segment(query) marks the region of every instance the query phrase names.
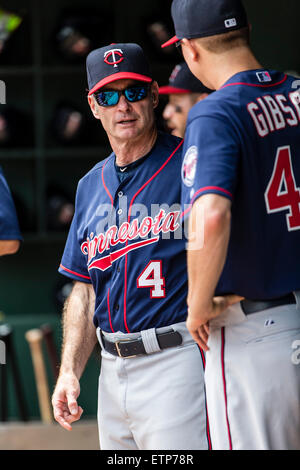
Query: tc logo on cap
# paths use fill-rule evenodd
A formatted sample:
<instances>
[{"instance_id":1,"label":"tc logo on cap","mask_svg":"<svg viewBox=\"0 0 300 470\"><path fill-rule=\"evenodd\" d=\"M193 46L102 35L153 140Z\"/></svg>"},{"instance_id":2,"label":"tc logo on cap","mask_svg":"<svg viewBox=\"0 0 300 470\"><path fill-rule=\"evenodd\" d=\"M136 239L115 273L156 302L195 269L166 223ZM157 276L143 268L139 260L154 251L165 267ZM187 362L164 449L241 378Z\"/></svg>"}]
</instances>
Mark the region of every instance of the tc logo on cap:
<instances>
[{"instance_id":1,"label":"tc logo on cap","mask_svg":"<svg viewBox=\"0 0 300 470\"><path fill-rule=\"evenodd\" d=\"M123 53L124 52L120 49L112 49L110 50L105 52L104 57L104 62L108 64L108 65L112 65L115 67L117 67L117 63L118 64L124 60Z\"/></svg>"}]
</instances>

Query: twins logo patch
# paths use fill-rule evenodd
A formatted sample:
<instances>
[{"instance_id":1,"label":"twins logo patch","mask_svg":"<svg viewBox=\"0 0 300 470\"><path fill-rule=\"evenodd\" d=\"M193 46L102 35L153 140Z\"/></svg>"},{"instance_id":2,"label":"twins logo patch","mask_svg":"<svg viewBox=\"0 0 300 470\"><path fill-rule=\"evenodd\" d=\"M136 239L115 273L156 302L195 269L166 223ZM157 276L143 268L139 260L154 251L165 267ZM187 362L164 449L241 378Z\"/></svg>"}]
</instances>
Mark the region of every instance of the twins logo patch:
<instances>
[{"instance_id":1,"label":"twins logo patch","mask_svg":"<svg viewBox=\"0 0 300 470\"><path fill-rule=\"evenodd\" d=\"M183 163L182 166L182 179L184 184L188 187L194 186L193 185L195 180L197 163L198 154L198 150L196 146L191 146L187 151L184 157Z\"/></svg>"}]
</instances>

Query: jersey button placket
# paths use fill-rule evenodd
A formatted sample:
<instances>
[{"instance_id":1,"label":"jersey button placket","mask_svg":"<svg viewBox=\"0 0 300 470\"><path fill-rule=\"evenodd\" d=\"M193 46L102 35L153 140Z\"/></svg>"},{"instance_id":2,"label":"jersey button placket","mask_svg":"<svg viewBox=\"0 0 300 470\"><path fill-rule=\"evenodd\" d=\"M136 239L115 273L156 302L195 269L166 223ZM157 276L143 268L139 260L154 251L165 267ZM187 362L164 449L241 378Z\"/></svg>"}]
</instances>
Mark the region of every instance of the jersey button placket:
<instances>
[{"instance_id":1,"label":"jersey button placket","mask_svg":"<svg viewBox=\"0 0 300 470\"><path fill-rule=\"evenodd\" d=\"M116 216L116 224L119 229L123 222L127 222L127 210L128 212L126 194L125 196L124 191L120 189L115 193L114 203L114 207ZM114 270L112 276L118 276L123 271L122 267L124 262L124 257L118 260L116 266L115 264ZM117 316L120 312L120 304L117 300L113 305L113 310ZM122 247L125 246L125 242L124 245L122 243Z\"/></svg>"}]
</instances>

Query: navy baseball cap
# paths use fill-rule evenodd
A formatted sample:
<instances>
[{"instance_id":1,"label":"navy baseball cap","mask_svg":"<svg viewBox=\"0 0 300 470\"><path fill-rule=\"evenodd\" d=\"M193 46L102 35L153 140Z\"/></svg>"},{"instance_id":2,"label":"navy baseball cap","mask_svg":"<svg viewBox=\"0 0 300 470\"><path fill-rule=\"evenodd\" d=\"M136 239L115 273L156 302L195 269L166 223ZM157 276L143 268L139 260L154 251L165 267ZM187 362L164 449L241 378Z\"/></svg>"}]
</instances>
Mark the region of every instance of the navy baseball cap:
<instances>
[{"instance_id":1,"label":"navy baseball cap","mask_svg":"<svg viewBox=\"0 0 300 470\"><path fill-rule=\"evenodd\" d=\"M186 63L183 62L175 66L169 78L169 84L165 86L159 87L159 94L174 94L197 93L210 93L213 91L204 86L201 81L196 78L189 69Z\"/></svg>"},{"instance_id":2,"label":"navy baseball cap","mask_svg":"<svg viewBox=\"0 0 300 470\"><path fill-rule=\"evenodd\" d=\"M111 44L107 46L93 50L87 55L86 63L88 86L89 91L88 95L92 94L104 86L114 81L122 79L131 79L149 83L152 82L151 74L149 64L142 49L138 44L130 43L119 43L117 44Z\"/></svg>"},{"instance_id":3,"label":"navy baseball cap","mask_svg":"<svg viewBox=\"0 0 300 470\"><path fill-rule=\"evenodd\" d=\"M242 28L248 26L248 21L246 11L241 0L173 0L171 12L175 28L176 35L168 41L164 43L161 47L166 47L184 38L188 39L206 37L221 34Z\"/></svg>"}]
</instances>

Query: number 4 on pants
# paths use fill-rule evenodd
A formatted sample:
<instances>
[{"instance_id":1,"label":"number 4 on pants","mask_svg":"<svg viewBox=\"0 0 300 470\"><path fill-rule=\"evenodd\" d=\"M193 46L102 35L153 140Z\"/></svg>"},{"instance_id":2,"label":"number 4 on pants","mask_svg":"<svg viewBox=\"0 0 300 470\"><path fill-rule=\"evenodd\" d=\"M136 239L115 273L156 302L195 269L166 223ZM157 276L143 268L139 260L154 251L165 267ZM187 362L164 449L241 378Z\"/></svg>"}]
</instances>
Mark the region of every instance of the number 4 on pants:
<instances>
[{"instance_id":1,"label":"number 4 on pants","mask_svg":"<svg viewBox=\"0 0 300 470\"><path fill-rule=\"evenodd\" d=\"M288 230L291 231L300 229L300 190L296 185L293 169L290 146L287 146L278 148L274 167L272 175L265 193L265 199L268 213L274 213L289 209L289 212L286 217L287 221Z\"/></svg>"},{"instance_id":2,"label":"number 4 on pants","mask_svg":"<svg viewBox=\"0 0 300 470\"><path fill-rule=\"evenodd\" d=\"M155 261L151 260L146 267L137 279L137 288L150 288L150 298L165 298L165 280L162 276L162 261Z\"/></svg>"}]
</instances>

